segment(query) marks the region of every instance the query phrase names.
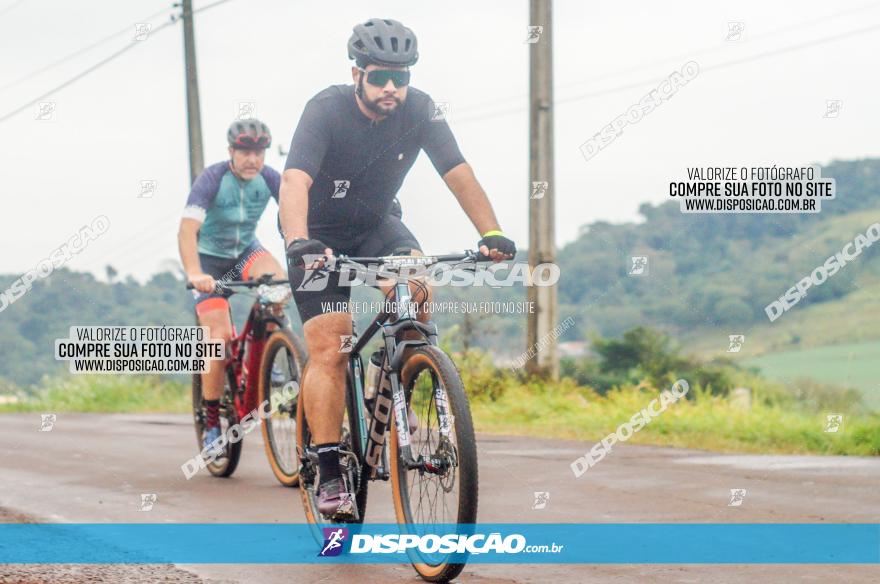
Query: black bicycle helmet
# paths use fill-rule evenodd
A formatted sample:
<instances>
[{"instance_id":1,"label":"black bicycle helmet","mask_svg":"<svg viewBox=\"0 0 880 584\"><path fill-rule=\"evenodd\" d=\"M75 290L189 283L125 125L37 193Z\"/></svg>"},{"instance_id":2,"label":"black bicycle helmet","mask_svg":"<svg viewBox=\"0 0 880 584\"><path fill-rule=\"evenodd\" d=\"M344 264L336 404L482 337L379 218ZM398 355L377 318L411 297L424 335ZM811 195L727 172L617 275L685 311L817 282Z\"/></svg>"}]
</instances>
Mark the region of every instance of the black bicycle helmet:
<instances>
[{"instance_id":1,"label":"black bicycle helmet","mask_svg":"<svg viewBox=\"0 0 880 584\"><path fill-rule=\"evenodd\" d=\"M264 149L269 147L272 139L271 134L267 126L259 120L253 119L245 119L241 120L235 120L230 126L227 135L229 145L234 148L251 149Z\"/></svg>"},{"instance_id":2,"label":"black bicycle helmet","mask_svg":"<svg viewBox=\"0 0 880 584\"><path fill-rule=\"evenodd\" d=\"M404 26L401 22L395 20L374 18L353 27L353 33L348 42L348 54L350 59L354 59L359 67L363 68L372 63L377 65L392 66L412 66L418 61L417 40L412 30Z\"/></svg>"}]
</instances>

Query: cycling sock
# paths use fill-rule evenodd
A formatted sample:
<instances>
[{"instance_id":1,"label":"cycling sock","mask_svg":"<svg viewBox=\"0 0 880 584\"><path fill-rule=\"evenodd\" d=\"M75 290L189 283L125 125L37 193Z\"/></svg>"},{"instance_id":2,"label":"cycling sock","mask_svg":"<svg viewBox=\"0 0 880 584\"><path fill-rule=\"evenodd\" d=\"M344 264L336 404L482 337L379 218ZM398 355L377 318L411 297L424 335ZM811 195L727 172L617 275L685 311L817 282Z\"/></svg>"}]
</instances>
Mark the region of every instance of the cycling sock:
<instances>
[{"instance_id":1,"label":"cycling sock","mask_svg":"<svg viewBox=\"0 0 880 584\"><path fill-rule=\"evenodd\" d=\"M206 417L205 425L207 428L219 427L219 406L220 400L204 400Z\"/></svg>"},{"instance_id":2,"label":"cycling sock","mask_svg":"<svg viewBox=\"0 0 880 584\"><path fill-rule=\"evenodd\" d=\"M324 483L330 480L341 477L339 461L339 443L328 443L326 444L320 444L316 446L319 460L320 482Z\"/></svg>"}]
</instances>

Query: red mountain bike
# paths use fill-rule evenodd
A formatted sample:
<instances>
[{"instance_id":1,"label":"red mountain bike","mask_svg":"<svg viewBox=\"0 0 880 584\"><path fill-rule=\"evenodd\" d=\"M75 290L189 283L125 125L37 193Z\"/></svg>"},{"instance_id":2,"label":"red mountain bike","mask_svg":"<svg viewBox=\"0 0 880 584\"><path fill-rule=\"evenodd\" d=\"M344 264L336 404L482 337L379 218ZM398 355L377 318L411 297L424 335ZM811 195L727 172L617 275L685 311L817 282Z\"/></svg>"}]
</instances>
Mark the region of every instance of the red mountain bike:
<instances>
[{"instance_id":1,"label":"red mountain bike","mask_svg":"<svg viewBox=\"0 0 880 584\"><path fill-rule=\"evenodd\" d=\"M222 456L206 461L205 466L213 476L227 477L233 474L240 459L243 436L257 424L261 425L266 454L276 479L287 487L298 485L300 463L295 451L296 415L300 378L307 356L304 344L292 329L282 305L291 298L288 280L272 280L273 274L266 274L255 280L217 282L220 286L236 293L251 292L255 299L242 331L238 334L233 323L233 337L227 350L226 381L220 403L221 435L226 437ZM198 447L201 451L205 419L201 375L195 373L192 380L192 404Z\"/></svg>"}]
</instances>

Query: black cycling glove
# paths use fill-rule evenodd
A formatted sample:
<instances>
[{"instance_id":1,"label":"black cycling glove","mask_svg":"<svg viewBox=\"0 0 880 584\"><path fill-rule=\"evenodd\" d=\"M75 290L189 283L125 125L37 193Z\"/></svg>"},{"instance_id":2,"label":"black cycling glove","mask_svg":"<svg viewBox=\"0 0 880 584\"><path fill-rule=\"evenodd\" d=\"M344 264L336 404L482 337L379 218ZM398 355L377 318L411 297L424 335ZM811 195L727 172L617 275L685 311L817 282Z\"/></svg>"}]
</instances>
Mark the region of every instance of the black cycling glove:
<instances>
[{"instance_id":1,"label":"black cycling glove","mask_svg":"<svg viewBox=\"0 0 880 584\"><path fill-rule=\"evenodd\" d=\"M327 247L323 242L313 239L309 239L295 238L287 247L286 252L289 267L296 268L301 268L305 267L305 255L319 256L323 256Z\"/></svg>"},{"instance_id":2,"label":"black cycling glove","mask_svg":"<svg viewBox=\"0 0 880 584\"><path fill-rule=\"evenodd\" d=\"M501 253L513 257L516 253L516 247L514 242L506 237L501 231L488 231L478 243L478 247L485 245L489 250L496 249Z\"/></svg>"}]
</instances>

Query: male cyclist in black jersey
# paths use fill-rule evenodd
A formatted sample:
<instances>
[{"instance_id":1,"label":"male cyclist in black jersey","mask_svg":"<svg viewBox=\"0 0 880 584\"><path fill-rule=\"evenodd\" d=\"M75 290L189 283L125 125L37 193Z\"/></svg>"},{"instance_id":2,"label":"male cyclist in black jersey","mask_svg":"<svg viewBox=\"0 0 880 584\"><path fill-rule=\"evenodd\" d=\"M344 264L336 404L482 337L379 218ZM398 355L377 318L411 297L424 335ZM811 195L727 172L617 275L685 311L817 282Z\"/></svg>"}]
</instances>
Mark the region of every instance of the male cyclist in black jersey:
<instances>
[{"instance_id":1,"label":"male cyclist in black jersey","mask_svg":"<svg viewBox=\"0 0 880 584\"><path fill-rule=\"evenodd\" d=\"M344 518L353 514L354 500L341 480L338 451L344 407L346 353L340 351L340 337L351 334L351 317L346 308L350 290L339 283L339 274L330 274L320 291L303 285L305 274L307 256L338 254L373 256L396 254L422 255L418 241L403 224L393 206L394 198L419 152L423 149L481 236L479 249L497 262L514 257L516 245L502 233L489 200L464 159L446 121L433 114L436 106L428 95L410 86L410 68L418 59L417 40L412 31L395 20L373 19L354 27L348 46L349 58L356 61L351 70L353 85L333 85L314 96L306 105L293 137L280 188L280 218L287 248L289 275L311 359L303 383L305 413L319 454L319 510L329 517ZM428 320L429 314L420 310L418 320Z\"/></svg>"}]
</instances>

